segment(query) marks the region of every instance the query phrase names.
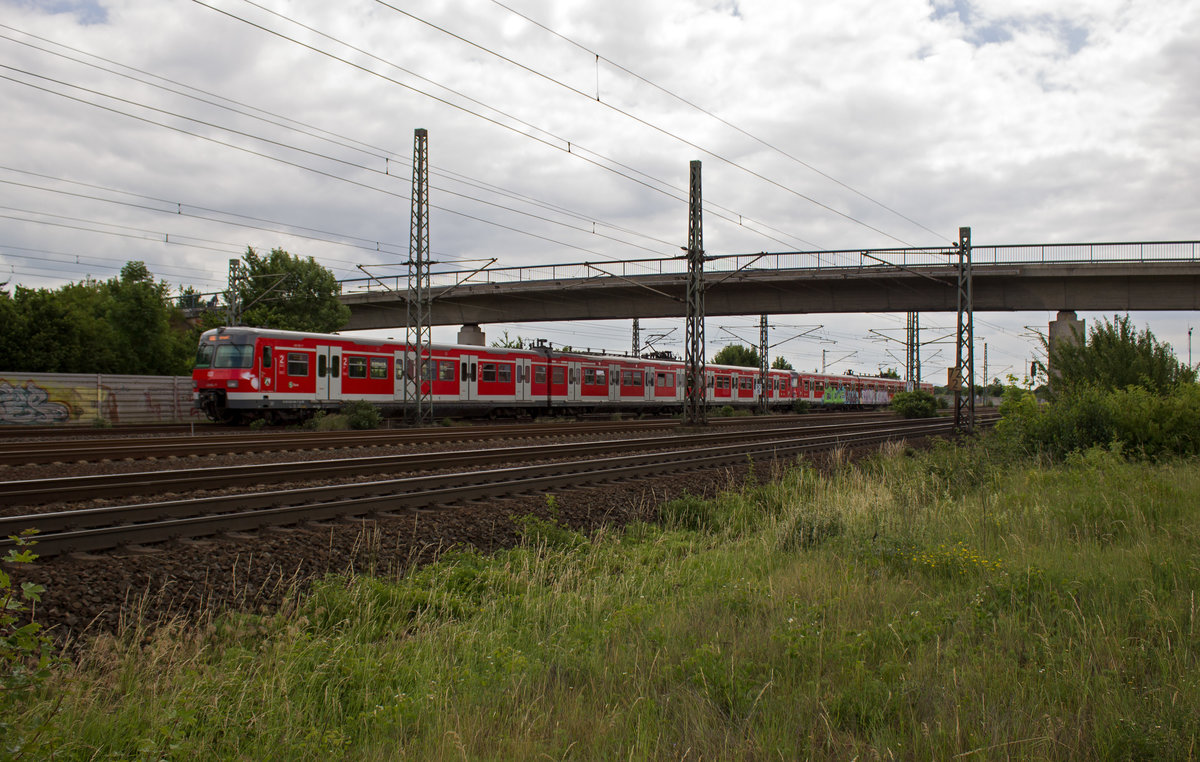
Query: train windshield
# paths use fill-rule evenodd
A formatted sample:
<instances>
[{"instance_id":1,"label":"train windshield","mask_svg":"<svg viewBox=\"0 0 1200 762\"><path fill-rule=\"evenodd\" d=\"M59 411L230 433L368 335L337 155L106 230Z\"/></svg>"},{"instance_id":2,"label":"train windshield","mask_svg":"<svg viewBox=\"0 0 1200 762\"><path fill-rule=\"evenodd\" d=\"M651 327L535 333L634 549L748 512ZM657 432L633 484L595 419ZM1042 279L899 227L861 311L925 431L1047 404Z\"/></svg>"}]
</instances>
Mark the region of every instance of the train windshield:
<instances>
[{"instance_id":1,"label":"train windshield","mask_svg":"<svg viewBox=\"0 0 1200 762\"><path fill-rule=\"evenodd\" d=\"M198 369L212 368L223 369L248 369L253 367L254 357L254 348L252 344L213 343L205 342L198 347L194 367Z\"/></svg>"},{"instance_id":2,"label":"train windshield","mask_svg":"<svg viewBox=\"0 0 1200 762\"><path fill-rule=\"evenodd\" d=\"M252 345L225 344L217 344L212 361L212 367L220 369L231 369L235 368L248 369L253 367L254 359L254 349Z\"/></svg>"}]
</instances>

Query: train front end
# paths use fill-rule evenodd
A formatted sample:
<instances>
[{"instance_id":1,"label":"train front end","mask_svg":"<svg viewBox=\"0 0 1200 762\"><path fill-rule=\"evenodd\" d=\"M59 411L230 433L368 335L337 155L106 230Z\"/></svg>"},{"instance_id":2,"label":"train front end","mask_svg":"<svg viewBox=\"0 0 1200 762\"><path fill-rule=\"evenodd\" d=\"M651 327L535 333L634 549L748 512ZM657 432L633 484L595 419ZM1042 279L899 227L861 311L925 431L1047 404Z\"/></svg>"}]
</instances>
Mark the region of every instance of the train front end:
<instances>
[{"instance_id":1,"label":"train front end","mask_svg":"<svg viewBox=\"0 0 1200 762\"><path fill-rule=\"evenodd\" d=\"M194 406L214 421L226 423L236 422L253 414L258 399L259 381L254 371L256 337L251 330L234 328L219 328L205 332L201 335L193 371L193 390Z\"/></svg>"}]
</instances>

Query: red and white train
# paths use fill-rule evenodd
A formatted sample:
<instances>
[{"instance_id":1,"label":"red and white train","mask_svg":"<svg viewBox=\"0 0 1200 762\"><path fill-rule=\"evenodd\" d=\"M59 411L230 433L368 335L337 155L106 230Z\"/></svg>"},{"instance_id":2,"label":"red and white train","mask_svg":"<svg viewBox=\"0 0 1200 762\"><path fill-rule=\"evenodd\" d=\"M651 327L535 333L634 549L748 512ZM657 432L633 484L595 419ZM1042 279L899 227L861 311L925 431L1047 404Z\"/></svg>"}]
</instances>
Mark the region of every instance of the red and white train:
<instances>
[{"instance_id":1,"label":"red and white train","mask_svg":"<svg viewBox=\"0 0 1200 762\"><path fill-rule=\"evenodd\" d=\"M193 372L195 405L212 419L229 422L264 418L273 422L302 419L321 409L337 409L343 402L368 401L388 411L400 410L413 384L414 354L406 344L390 340L239 327L228 327L202 333ZM666 412L683 408L685 368L679 361L557 351L544 347L517 349L461 345L434 345L421 383L429 386L436 415L573 413L615 410ZM907 388L901 380L770 370L766 383L769 406L786 408L798 399L825 406L875 407L888 404L894 394ZM706 394L710 406L756 406L759 395L759 371L753 368L707 365Z\"/></svg>"}]
</instances>

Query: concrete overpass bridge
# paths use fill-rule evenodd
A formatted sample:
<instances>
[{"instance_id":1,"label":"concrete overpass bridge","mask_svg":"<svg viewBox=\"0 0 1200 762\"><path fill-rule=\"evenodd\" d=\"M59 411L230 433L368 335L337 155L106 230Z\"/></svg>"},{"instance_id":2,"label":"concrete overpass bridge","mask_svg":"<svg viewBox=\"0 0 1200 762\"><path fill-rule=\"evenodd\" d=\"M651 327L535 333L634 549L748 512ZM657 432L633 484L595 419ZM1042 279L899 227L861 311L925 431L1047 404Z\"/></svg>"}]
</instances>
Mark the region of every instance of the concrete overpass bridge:
<instances>
[{"instance_id":1,"label":"concrete overpass bridge","mask_svg":"<svg viewBox=\"0 0 1200 762\"><path fill-rule=\"evenodd\" d=\"M711 257L705 263L705 315L710 317L771 314L957 311L957 249L931 248L749 254ZM1200 310L1200 241L1064 244L972 247L974 308L977 312L1055 310ZM432 323L436 325L478 325L490 323L680 317L685 315L686 259L629 260L437 273L432 275ZM343 281L341 301L352 309L348 330L404 327L406 319L407 274Z\"/></svg>"}]
</instances>

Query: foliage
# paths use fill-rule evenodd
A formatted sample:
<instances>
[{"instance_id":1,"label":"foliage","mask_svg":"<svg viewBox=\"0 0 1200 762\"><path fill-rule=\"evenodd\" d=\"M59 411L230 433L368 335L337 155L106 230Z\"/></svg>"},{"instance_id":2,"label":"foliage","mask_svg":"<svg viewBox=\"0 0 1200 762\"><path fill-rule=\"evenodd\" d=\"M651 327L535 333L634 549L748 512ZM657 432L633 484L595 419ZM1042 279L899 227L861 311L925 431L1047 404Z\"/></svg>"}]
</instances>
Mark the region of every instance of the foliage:
<instances>
[{"instance_id":1,"label":"foliage","mask_svg":"<svg viewBox=\"0 0 1200 762\"><path fill-rule=\"evenodd\" d=\"M776 357L771 366L772 369L781 370L794 370L793 365L782 356Z\"/></svg>"},{"instance_id":2,"label":"foliage","mask_svg":"<svg viewBox=\"0 0 1200 762\"><path fill-rule=\"evenodd\" d=\"M41 632L41 626L28 616L32 605L39 602L45 587L25 580L17 587L8 573L0 567L0 755L5 759L14 759L44 752L41 736L54 715L55 705L36 707L32 713L27 713L28 705L35 697L40 686L49 678L57 661L52 653L51 639ZM10 539L16 547L9 549L3 560L6 564L25 565L32 563L38 557L28 548L35 543L30 538L31 530Z\"/></svg>"},{"instance_id":3,"label":"foliage","mask_svg":"<svg viewBox=\"0 0 1200 762\"><path fill-rule=\"evenodd\" d=\"M1158 394L1139 386L1113 390L1085 384L1075 386L1063 392L1051 404L1039 405L1031 392L1013 387L1007 390L1000 409L1003 417L997 426L997 432L1008 445L1026 452L1043 453L1061 460L1071 453L1102 447L1133 457L1156 458L1167 456L1200 454L1200 388L1194 384L1178 386L1168 393Z\"/></svg>"},{"instance_id":4,"label":"foliage","mask_svg":"<svg viewBox=\"0 0 1200 762\"><path fill-rule=\"evenodd\" d=\"M713 356L712 363L718 365L726 365L758 368L760 363L759 355L756 349L738 344L731 344L724 347Z\"/></svg>"},{"instance_id":5,"label":"foliage","mask_svg":"<svg viewBox=\"0 0 1200 762\"><path fill-rule=\"evenodd\" d=\"M0 354L5 370L52 373L96 373L161 375L184 375L189 371L198 332L188 326L174 304L167 283L155 282L143 262L131 261L124 266L119 277L104 282L89 279L53 290L17 287L12 296L0 291L0 317L5 328L0 334Z\"/></svg>"},{"instance_id":6,"label":"foliage","mask_svg":"<svg viewBox=\"0 0 1200 762\"><path fill-rule=\"evenodd\" d=\"M268 255L262 256L249 247L242 260L246 275L240 287L243 324L277 329L327 333L341 329L349 319L350 309L338 301L340 286L333 274L310 257L294 256L279 248L272 249Z\"/></svg>"},{"instance_id":7,"label":"foliage","mask_svg":"<svg viewBox=\"0 0 1200 762\"><path fill-rule=\"evenodd\" d=\"M931 392L921 389L915 389L911 391L898 392L892 398L891 409L904 418L931 418L937 414L938 402Z\"/></svg>"},{"instance_id":8,"label":"foliage","mask_svg":"<svg viewBox=\"0 0 1200 762\"><path fill-rule=\"evenodd\" d=\"M1112 322L1105 319L1102 325L1093 325L1087 341L1057 343L1049 348L1054 378L1051 382L1051 394L1056 397L1084 386L1094 386L1105 391L1138 385L1156 394L1167 393L1180 384L1196 382L1196 373L1176 359L1169 344L1157 341L1148 328L1139 333L1134 329L1129 316L1115 316Z\"/></svg>"},{"instance_id":9,"label":"foliage","mask_svg":"<svg viewBox=\"0 0 1200 762\"><path fill-rule=\"evenodd\" d=\"M879 373L880 378L900 379L900 375L898 371L894 368L888 368L888 369Z\"/></svg>"},{"instance_id":10,"label":"foliage","mask_svg":"<svg viewBox=\"0 0 1200 762\"><path fill-rule=\"evenodd\" d=\"M379 427L382 421L382 416L377 406L365 401L355 401L343 405L340 412L346 416L349 429L362 430L375 429Z\"/></svg>"},{"instance_id":11,"label":"foliage","mask_svg":"<svg viewBox=\"0 0 1200 762\"><path fill-rule=\"evenodd\" d=\"M501 337L493 341L491 347L501 348L520 349L526 348L527 344L525 340L519 335L514 338L510 338L507 330L504 330ZM564 348L564 352L570 348Z\"/></svg>"},{"instance_id":12,"label":"foliage","mask_svg":"<svg viewBox=\"0 0 1200 762\"><path fill-rule=\"evenodd\" d=\"M526 543L491 554L448 552L438 562L394 575L329 577L289 610L273 616L217 616L205 635L98 648L38 699L66 696L62 719L53 729L57 758L70 759L713 759L1188 759L1200 740L1194 595L1200 546L1200 472L1193 463L1132 464L1096 451L1046 470L1022 461L1000 464L989 450L947 447L872 458L858 467L793 468L773 483L733 490L711 500L686 496L663 508L661 522L600 529L586 537L551 520L523 521Z\"/></svg>"}]
</instances>

